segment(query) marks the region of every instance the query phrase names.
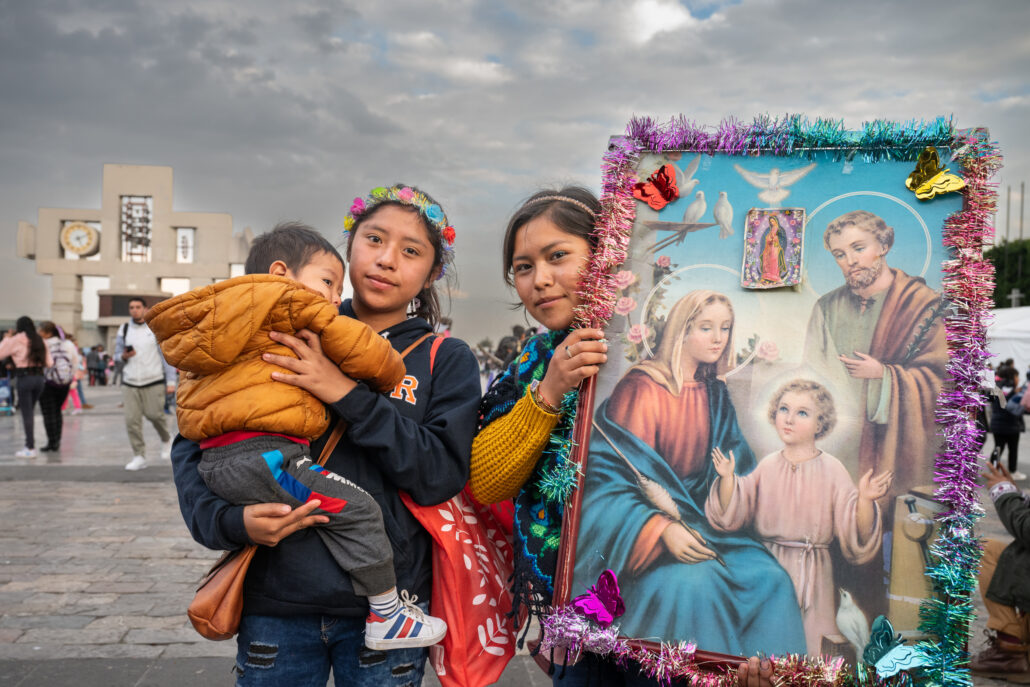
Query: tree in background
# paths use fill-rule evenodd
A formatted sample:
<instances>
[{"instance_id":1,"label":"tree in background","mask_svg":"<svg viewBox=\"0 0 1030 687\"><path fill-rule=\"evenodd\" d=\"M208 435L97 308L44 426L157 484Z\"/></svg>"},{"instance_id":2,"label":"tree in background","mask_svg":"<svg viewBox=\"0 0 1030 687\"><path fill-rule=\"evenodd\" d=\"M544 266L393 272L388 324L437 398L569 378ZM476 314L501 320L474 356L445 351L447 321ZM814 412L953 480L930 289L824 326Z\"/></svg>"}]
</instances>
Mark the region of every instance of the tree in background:
<instances>
[{"instance_id":1,"label":"tree in background","mask_svg":"<svg viewBox=\"0 0 1030 687\"><path fill-rule=\"evenodd\" d=\"M1030 305L1030 239L1023 240L1005 241L984 252L985 256L995 267L995 285L994 300L996 308L1006 308L1014 306L1010 296L1015 287L1022 294L1018 305Z\"/></svg>"}]
</instances>

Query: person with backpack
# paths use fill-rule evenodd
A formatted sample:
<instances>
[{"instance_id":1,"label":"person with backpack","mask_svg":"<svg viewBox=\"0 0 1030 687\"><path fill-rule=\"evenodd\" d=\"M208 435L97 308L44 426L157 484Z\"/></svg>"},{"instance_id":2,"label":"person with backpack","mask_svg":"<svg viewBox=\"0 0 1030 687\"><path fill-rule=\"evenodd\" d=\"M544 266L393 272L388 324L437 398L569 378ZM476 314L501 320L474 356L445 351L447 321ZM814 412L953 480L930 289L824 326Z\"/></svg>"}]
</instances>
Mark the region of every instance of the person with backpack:
<instances>
[{"instance_id":1,"label":"person with backpack","mask_svg":"<svg viewBox=\"0 0 1030 687\"><path fill-rule=\"evenodd\" d=\"M1018 471L1018 446L1020 435L1026 428L1023 417L1024 409L1022 402L1024 394L1018 387L1018 375L1012 367L1012 372L1008 374L1001 384L990 397L990 431L993 435L995 447L991 459L1000 462L1003 451L1008 450L1008 471L1014 480L1026 480L1026 475Z\"/></svg>"},{"instance_id":2,"label":"person with backpack","mask_svg":"<svg viewBox=\"0 0 1030 687\"><path fill-rule=\"evenodd\" d=\"M41 450L45 452L57 452L60 448L63 426L62 406L67 398L79 364L77 346L65 337L63 330L51 321L44 321L39 326L38 333L43 339L53 363L45 368L44 375L44 387L39 398L40 406L48 441Z\"/></svg>"},{"instance_id":3,"label":"person with backpack","mask_svg":"<svg viewBox=\"0 0 1030 687\"><path fill-rule=\"evenodd\" d=\"M14 367L11 370L17 393L17 404L22 417L25 436L24 448L16 452L15 456L21 458L35 458L37 454L34 441L34 408L44 388L44 370L52 364L51 356L45 344L37 331L31 318L24 316L18 318L14 332L0 340L0 360L10 357Z\"/></svg>"},{"instance_id":4,"label":"person with backpack","mask_svg":"<svg viewBox=\"0 0 1030 687\"><path fill-rule=\"evenodd\" d=\"M157 432L162 443L160 457L165 460L170 459L172 439L168 429L164 411L165 395L175 391L177 375L176 369L166 362L159 347L157 340L144 319L147 308L145 301L139 297L131 297L128 302L130 320L119 327L115 345L115 359L123 361L122 377L123 399L126 428L134 455L124 469L134 471L147 467L142 421L145 416Z\"/></svg>"}]
</instances>

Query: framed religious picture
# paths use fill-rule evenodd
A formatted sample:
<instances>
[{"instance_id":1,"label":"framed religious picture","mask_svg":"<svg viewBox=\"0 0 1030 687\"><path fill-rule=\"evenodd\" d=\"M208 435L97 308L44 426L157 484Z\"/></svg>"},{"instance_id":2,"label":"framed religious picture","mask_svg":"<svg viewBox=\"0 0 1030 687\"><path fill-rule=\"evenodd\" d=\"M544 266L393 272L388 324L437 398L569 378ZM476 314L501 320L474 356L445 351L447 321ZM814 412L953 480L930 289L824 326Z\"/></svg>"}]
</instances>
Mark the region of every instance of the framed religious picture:
<instances>
[{"instance_id":1,"label":"framed religious picture","mask_svg":"<svg viewBox=\"0 0 1030 687\"><path fill-rule=\"evenodd\" d=\"M777 672L791 681L806 670L823 677L857 671L876 680L904 671L937 679L960 668L977 550L970 526L977 515L972 413L987 355L983 330L993 284L980 247L991 238L994 192L988 180L1001 161L985 130L956 130L947 118L919 125L876 121L855 132L835 122L790 118L702 127L678 118L663 126L645 118L631 121L626 136L613 138L606 157L597 253L583 281L584 323L605 325L609 361L581 393L571 465L579 474L566 506L554 614L545 621L544 645L632 657L654 676L692 676L755 655L772 656Z\"/></svg>"}]
</instances>

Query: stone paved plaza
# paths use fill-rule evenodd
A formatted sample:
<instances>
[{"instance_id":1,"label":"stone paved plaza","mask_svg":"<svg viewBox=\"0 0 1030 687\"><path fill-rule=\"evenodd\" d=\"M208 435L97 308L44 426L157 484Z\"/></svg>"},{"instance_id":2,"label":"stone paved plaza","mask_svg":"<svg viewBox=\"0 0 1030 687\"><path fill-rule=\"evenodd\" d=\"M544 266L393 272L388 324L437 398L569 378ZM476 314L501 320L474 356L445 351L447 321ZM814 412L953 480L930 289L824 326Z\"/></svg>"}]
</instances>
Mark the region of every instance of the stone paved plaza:
<instances>
[{"instance_id":1,"label":"stone paved plaza","mask_svg":"<svg viewBox=\"0 0 1030 687\"><path fill-rule=\"evenodd\" d=\"M94 387L85 390L94 407L76 416L66 415L62 451L26 461L12 457L23 442L20 418L0 416L0 660L1 686L62 685L118 687L133 685L233 685L234 642L208 642L195 633L184 615L197 580L217 556L191 540L179 514L169 463L158 459L159 438L146 424L149 467L133 474L122 469L130 457L117 389ZM551 684L527 655L520 655L511 663L498 684L514 686ZM991 507L982 523L985 536L1005 537ZM983 621L974 626L973 649L981 646ZM37 446L46 442L37 412ZM439 684L434 676L428 676L425 685ZM976 684L1002 684L991 680L978 680Z\"/></svg>"}]
</instances>

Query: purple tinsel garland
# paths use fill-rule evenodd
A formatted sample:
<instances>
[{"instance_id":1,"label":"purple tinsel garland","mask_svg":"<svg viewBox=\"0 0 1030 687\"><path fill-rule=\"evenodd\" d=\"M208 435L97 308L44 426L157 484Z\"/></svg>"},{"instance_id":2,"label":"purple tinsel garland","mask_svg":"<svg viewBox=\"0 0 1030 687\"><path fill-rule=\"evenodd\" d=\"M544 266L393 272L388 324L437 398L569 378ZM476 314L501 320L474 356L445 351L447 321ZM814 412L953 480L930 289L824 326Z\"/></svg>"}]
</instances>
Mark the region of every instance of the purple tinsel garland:
<instances>
[{"instance_id":1,"label":"purple tinsel garland","mask_svg":"<svg viewBox=\"0 0 1030 687\"><path fill-rule=\"evenodd\" d=\"M938 644L922 643L918 646L931 663L925 677L931 684L970 685L965 649L972 612L970 600L981 550L972 528L983 512L977 496L978 459L977 432L972 417L982 402L979 394L981 374L989 357L986 338L994 284L992 265L983 258L983 246L992 240L997 193L990 179L1001 166L1001 154L982 129L955 132L950 119L901 123L876 120L865 123L859 132L847 131L840 120L816 119L813 123L798 114L777 118L762 115L749 124L730 118L712 129L680 116L661 126L647 117L631 119L626 136L613 138L603 160L602 209L595 232L597 248L580 284L578 326L603 326L613 314L617 290L612 271L625 260L636 208L632 193L637 162L642 153L672 151L733 154L811 155L815 151L830 151L839 156L858 154L869 160L915 160L925 146L950 147L963 168L965 207L945 220L944 241L952 256L943 265L944 297L950 306L944 319L949 350L948 378L939 396L937 415L946 446L935 462L936 497L947 507L938 517L941 533L931 549L936 561L928 570L939 597L923 601L921 629L938 637ZM709 672L696 665L694 644L663 645L657 653L618 637L618 627L598 628L566 605L544 619L542 649L565 649L574 657L585 651L614 656L618 662L636 661L645 674L665 682L674 677L687 677L690 684L714 687L736 684L733 674ZM911 684L911 678L903 674L887 681L845 673L841 661L790 655L773 659L774 683L795 685Z\"/></svg>"}]
</instances>

